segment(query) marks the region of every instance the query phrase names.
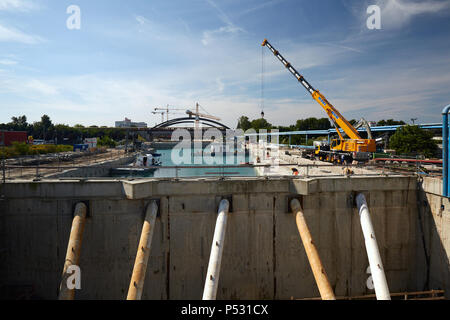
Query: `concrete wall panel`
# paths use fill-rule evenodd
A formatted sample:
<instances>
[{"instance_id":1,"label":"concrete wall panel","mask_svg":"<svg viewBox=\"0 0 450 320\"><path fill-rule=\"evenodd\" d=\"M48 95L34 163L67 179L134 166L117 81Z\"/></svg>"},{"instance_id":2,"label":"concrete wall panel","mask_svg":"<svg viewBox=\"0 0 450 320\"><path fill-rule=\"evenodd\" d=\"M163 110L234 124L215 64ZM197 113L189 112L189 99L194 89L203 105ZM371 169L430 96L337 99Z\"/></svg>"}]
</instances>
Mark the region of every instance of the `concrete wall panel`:
<instances>
[{"instance_id":1,"label":"concrete wall panel","mask_svg":"<svg viewBox=\"0 0 450 320\"><path fill-rule=\"evenodd\" d=\"M429 209L423 209L421 222L424 235L420 234L417 206L422 200L417 201L417 185L411 177L359 178L322 178L314 180L306 179L300 184L290 179L268 179L197 181L159 181L154 179L138 181L56 182L33 183L19 182L6 184L7 199L1 203L0 248L6 248L5 263L0 270L3 282L28 282L34 284L40 297L47 299L56 299L72 220L73 205L79 200L88 200L90 214L86 226L81 257L82 289L75 294L78 299L125 299L130 280L146 207L151 198L159 198L161 202L160 215L156 222L144 291L143 299L201 299L217 215L217 209L222 196L232 196L232 211L229 216L218 295L218 299L282 299L315 297L319 295L293 216L288 209L288 196L301 195L306 219L331 283L337 296L353 296L375 292L366 287L368 261L358 213L352 201L356 191L363 191L366 196L391 291L421 290L427 271L423 240L430 258L430 286L448 286L448 273L443 270L448 264L448 203L428 194L423 197L429 204ZM447 207L441 211L442 202Z\"/></svg>"}]
</instances>

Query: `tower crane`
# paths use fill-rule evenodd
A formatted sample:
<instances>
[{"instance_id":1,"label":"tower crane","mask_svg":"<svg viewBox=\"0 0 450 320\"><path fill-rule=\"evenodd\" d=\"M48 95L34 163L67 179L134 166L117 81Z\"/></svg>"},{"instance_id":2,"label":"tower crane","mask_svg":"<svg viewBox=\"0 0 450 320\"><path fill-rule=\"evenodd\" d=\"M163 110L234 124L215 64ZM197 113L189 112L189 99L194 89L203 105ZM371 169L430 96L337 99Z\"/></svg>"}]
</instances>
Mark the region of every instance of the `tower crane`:
<instances>
[{"instance_id":1,"label":"tower crane","mask_svg":"<svg viewBox=\"0 0 450 320\"><path fill-rule=\"evenodd\" d=\"M191 117L195 116L196 119L195 124L195 129L198 129L199 127L199 123L200 117L205 118L211 119L213 120L220 121L221 119L217 117L210 115L199 113L199 105L200 104L196 103L196 112L193 112L189 110L186 111L186 115L187 114Z\"/></svg>"},{"instance_id":2,"label":"tower crane","mask_svg":"<svg viewBox=\"0 0 450 320\"><path fill-rule=\"evenodd\" d=\"M162 112L153 112L153 114L161 113L163 117L164 113L168 114L167 115L167 121L169 121L169 113L173 113L170 111L184 111L184 109L180 109L174 108L169 109L169 105L168 104L166 108L156 108L153 110L158 111L164 111ZM162 121L163 123L164 121L164 117Z\"/></svg>"},{"instance_id":3,"label":"tower crane","mask_svg":"<svg viewBox=\"0 0 450 320\"><path fill-rule=\"evenodd\" d=\"M164 111L153 111L152 114L161 114L162 119L161 122L162 124L164 121L164 116L166 112Z\"/></svg>"},{"instance_id":4,"label":"tower crane","mask_svg":"<svg viewBox=\"0 0 450 320\"><path fill-rule=\"evenodd\" d=\"M371 153L376 151L376 142L372 139L362 139L358 132L340 113L331 103L329 103L323 94L313 88L309 83L265 38L262 44L271 50L271 51L297 80L311 95L325 111L335 126L339 139L333 140L331 146L317 146L315 153L321 159L326 159L333 162L337 159L342 162L342 157L347 161L357 160L362 161L368 160ZM351 139L344 139L341 129Z\"/></svg>"}]
</instances>

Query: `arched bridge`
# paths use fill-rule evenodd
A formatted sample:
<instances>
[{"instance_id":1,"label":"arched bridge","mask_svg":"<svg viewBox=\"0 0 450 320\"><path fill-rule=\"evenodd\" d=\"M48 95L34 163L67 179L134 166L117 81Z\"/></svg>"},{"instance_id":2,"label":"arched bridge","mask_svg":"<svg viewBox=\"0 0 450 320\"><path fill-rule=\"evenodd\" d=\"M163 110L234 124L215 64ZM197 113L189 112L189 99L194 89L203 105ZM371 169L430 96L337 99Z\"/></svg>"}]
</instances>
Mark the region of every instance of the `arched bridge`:
<instances>
[{"instance_id":1,"label":"arched bridge","mask_svg":"<svg viewBox=\"0 0 450 320\"><path fill-rule=\"evenodd\" d=\"M199 117L201 118L186 117L182 118L178 118L169 120L170 121L162 122L151 129L166 128L173 126L174 125L190 123L195 124L196 120L199 120L201 124L211 127L219 129L230 129L230 128L223 124L217 121L205 118Z\"/></svg>"}]
</instances>

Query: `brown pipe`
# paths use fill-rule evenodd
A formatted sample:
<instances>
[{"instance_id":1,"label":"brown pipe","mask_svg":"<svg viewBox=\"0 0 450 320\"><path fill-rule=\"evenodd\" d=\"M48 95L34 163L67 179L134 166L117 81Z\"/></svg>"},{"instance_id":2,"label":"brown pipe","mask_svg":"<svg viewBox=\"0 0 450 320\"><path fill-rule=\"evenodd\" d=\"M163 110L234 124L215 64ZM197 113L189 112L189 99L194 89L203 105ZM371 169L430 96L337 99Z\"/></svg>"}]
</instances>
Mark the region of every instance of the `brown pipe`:
<instances>
[{"instance_id":1,"label":"brown pipe","mask_svg":"<svg viewBox=\"0 0 450 320\"><path fill-rule=\"evenodd\" d=\"M335 296L328 279L324 268L321 261L316 247L314 243L305 219L302 208L300 203L297 199L293 199L290 203L291 209L295 216L297 226L312 270L321 296L322 300L336 300Z\"/></svg>"},{"instance_id":2,"label":"brown pipe","mask_svg":"<svg viewBox=\"0 0 450 320\"><path fill-rule=\"evenodd\" d=\"M67 286L67 281L70 276L71 275L66 272L71 265L78 266L80 257L82 240L86 217L87 211L87 206L83 203L78 203L75 208L74 218L73 220L66 256L62 277L60 285L59 300L73 300L75 293L75 289L69 289Z\"/></svg>"},{"instance_id":3,"label":"brown pipe","mask_svg":"<svg viewBox=\"0 0 450 320\"><path fill-rule=\"evenodd\" d=\"M127 297L127 300L141 300L145 278L146 270L149 257L152 239L158 208L156 201L152 201L147 208L145 220L143 226L135 263Z\"/></svg>"}]
</instances>

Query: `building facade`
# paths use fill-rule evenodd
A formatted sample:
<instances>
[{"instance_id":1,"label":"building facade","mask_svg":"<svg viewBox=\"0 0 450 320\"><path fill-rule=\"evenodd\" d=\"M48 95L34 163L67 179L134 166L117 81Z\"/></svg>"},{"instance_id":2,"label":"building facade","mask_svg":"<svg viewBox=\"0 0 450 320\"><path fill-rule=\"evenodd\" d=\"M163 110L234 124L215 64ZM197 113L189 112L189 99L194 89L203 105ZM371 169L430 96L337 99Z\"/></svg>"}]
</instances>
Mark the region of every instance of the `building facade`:
<instances>
[{"instance_id":1,"label":"building facade","mask_svg":"<svg viewBox=\"0 0 450 320\"><path fill-rule=\"evenodd\" d=\"M139 128L147 128L147 123L143 122L133 122L129 119L127 118L126 117L124 121L116 121L115 123L115 127L118 128L130 128L134 127Z\"/></svg>"}]
</instances>

